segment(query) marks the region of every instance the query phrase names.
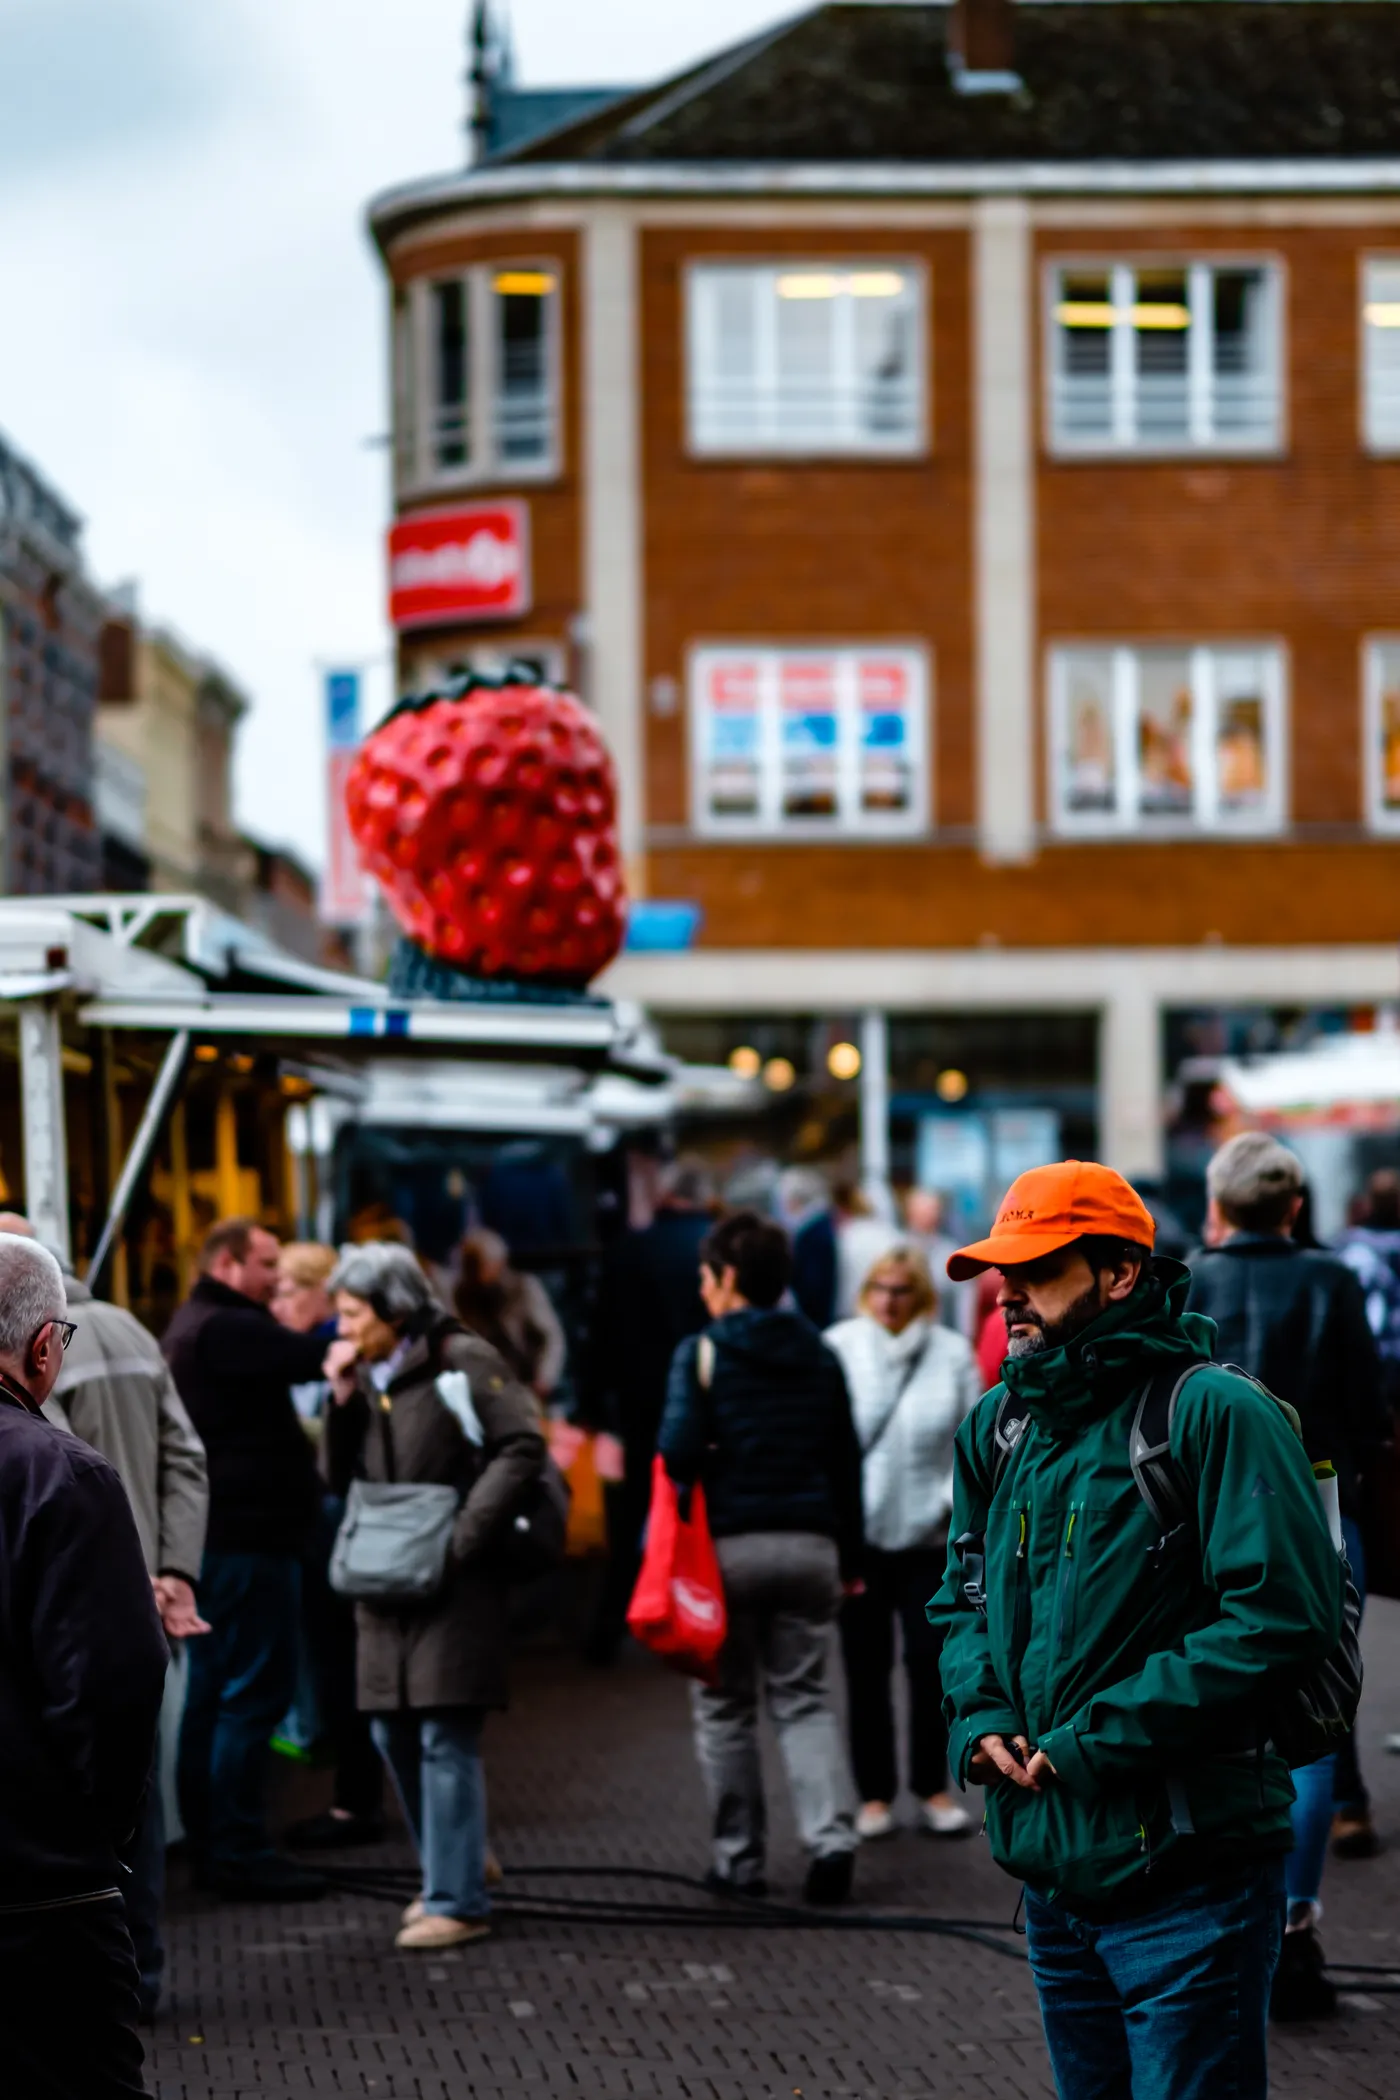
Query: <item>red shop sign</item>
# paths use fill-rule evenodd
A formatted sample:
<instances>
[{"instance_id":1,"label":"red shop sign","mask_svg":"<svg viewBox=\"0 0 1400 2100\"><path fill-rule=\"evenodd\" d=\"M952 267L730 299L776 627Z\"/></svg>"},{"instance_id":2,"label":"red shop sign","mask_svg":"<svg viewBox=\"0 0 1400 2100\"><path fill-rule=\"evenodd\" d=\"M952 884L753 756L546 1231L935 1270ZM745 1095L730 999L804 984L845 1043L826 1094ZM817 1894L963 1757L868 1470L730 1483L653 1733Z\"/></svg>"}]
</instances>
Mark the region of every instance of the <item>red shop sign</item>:
<instances>
[{"instance_id":1,"label":"red shop sign","mask_svg":"<svg viewBox=\"0 0 1400 2100\"><path fill-rule=\"evenodd\" d=\"M401 518L390 528L388 543L390 623L397 629L512 618L529 612L532 594L528 507L521 501L500 501L419 512Z\"/></svg>"}]
</instances>

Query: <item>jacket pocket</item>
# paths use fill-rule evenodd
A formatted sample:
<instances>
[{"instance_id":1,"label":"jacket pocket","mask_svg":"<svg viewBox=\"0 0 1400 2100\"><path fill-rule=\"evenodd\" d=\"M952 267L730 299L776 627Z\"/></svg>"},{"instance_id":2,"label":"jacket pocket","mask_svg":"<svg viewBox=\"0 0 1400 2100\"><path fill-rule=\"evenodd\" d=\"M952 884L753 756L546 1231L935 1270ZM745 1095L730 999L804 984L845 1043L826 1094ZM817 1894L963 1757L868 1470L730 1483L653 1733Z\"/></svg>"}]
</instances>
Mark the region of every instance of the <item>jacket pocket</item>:
<instances>
[{"instance_id":1,"label":"jacket pocket","mask_svg":"<svg viewBox=\"0 0 1400 2100\"><path fill-rule=\"evenodd\" d=\"M1051 1780L1039 1794L1006 1785L996 1787L987 1798L987 1826L993 1854L1000 1866L1046 1896L1093 1899L1141 1874L1150 1864L1149 1842L1132 1791L1118 1790L1088 1801L1074 1796Z\"/></svg>"}]
</instances>

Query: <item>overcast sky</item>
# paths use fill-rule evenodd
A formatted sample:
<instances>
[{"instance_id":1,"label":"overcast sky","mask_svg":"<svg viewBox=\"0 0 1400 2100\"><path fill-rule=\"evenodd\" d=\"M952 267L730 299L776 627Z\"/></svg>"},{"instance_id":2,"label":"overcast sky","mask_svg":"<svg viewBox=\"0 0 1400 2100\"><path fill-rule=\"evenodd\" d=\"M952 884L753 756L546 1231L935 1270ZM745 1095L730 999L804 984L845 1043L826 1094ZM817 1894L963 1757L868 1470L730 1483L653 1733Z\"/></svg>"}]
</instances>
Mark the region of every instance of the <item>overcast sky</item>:
<instances>
[{"instance_id":1,"label":"overcast sky","mask_svg":"<svg viewBox=\"0 0 1400 2100\"><path fill-rule=\"evenodd\" d=\"M219 659L255 700L237 770L243 823L318 859L323 835L317 662L373 661L372 706L389 696L380 545L387 505L382 310L378 273L362 230L364 202L382 186L453 166L461 157L464 0L8 0L0 3L0 427L85 516L89 562L103 584L136 578L143 613ZM646 81L799 10L794 0L509 0L521 83Z\"/></svg>"}]
</instances>

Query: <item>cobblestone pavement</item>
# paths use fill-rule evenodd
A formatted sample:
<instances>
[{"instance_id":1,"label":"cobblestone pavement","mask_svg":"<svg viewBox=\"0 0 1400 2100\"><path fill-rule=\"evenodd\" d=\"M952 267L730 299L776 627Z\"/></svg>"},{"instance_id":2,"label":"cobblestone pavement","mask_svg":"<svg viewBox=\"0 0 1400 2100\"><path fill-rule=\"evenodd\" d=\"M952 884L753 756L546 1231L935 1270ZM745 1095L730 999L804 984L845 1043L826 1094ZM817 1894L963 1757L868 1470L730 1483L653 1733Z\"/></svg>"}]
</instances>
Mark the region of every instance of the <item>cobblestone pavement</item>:
<instances>
[{"instance_id":1,"label":"cobblestone pavement","mask_svg":"<svg viewBox=\"0 0 1400 2100\"><path fill-rule=\"evenodd\" d=\"M172 1892L170 2002L154 2034L149 2072L160 2100L289 2100L348 2094L399 2100L769 2100L1048 2100L1053 2093L1019 1941L1012 1959L959 1940L898 1931L816 1931L503 1919L489 1942L435 1957L397 1955L391 1944L397 1912L387 1900L342 1892L320 1904L266 1909L217 1905L180 1888ZM592 1673L561 1657L531 1656L519 1665L515 1709L487 1732L493 1836L507 1867L625 1864L697 1874L704 1866L704 1814L690 1750L685 1686L635 1654L611 1673ZM1367 1623L1371 1683L1362 1729L1379 1822L1392 1847L1378 1862L1329 1867L1325 1943L1333 1958L1400 1964L1400 1759L1381 1754L1380 1734L1400 1727L1400 1604L1379 1603ZM1278 2100L1388 2100L1398 2087L1400 1996L1350 1993L1338 2020L1275 2038L1272 2091ZM1017 1896L977 1841L945 1844L908 1832L862 1852L857 1891L862 1908L1007 1921ZM796 1895L802 1868L774 1774L774 1894ZM704 1898L633 1882L630 1896L706 1904ZM407 1865L402 1845L368 1855L377 1864ZM577 1880L572 1892L597 1898L614 1885ZM566 1884L516 1879L522 1894Z\"/></svg>"}]
</instances>

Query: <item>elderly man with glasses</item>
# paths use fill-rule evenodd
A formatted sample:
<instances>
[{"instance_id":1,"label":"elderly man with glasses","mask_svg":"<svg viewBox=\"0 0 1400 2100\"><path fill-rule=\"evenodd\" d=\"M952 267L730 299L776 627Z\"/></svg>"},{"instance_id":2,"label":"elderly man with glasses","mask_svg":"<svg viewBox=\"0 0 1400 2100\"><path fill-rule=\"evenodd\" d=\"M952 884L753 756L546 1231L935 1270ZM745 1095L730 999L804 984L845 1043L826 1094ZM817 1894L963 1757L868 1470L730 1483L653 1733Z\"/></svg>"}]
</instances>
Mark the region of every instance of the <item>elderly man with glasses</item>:
<instances>
[{"instance_id":1,"label":"elderly man with glasses","mask_svg":"<svg viewBox=\"0 0 1400 2100\"><path fill-rule=\"evenodd\" d=\"M108 1461L42 1416L71 1334L62 1269L47 1249L17 1234L0 1232L0 1890L0 2021L7 2091L48 2093L61 2100L108 2100L143 2093L136 1971L123 1905L124 1853L138 1818L150 1768L168 1650L125 1489Z\"/></svg>"}]
</instances>

